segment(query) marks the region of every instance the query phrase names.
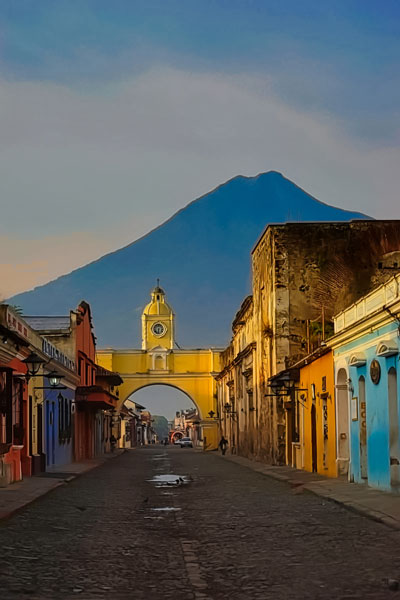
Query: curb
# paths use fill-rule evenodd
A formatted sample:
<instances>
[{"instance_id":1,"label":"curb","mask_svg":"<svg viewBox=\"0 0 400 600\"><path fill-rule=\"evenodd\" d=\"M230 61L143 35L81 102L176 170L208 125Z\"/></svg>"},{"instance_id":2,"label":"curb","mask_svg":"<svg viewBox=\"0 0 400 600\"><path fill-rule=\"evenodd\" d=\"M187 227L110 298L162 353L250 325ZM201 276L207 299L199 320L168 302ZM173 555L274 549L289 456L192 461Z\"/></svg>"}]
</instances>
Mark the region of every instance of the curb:
<instances>
[{"instance_id":1,"label":"curb","mask_svg":"<svg viewBox=\"0 0 400 600\"><path fill-rule=\"evenodd\" d=\"M67 484L95 469L105 464L109 459L118 457L122 455L127 451L121 448L122 452L114 454L102 459L98 463L91 466L79 473L72 474L68 477L55 481L53 486L45 490L36 496L27 500L16 507L12 510L6 511L0 511L0 527L2 522L7 520L28 506L54 491L58 488Z\"/></svg>"},{"instance_id":2,"label":"curb","mask_svg":"<svg viewBox=\"0 0 400 600\"><path fill-rule=\"evenodd\" d=\"M224 456L217 454L218 457L227 459L231 462L249 469L275 480L287 483L293 487L300 487L316 496L332 502L342 507L350 512L363 516L373 521L383 524L396 531L400 531L400 522L386 514L366 507L363 505L351 500L342 500L325 491L316 489L314 486L316 482L305 483L292 479L287 475L276 473L267 465L253 461L248 461L252 464L245 464L240 461L235 460L236 457Z\"/></svg>"},{"instance_id":3,"label":"curb","mask_svg":"<svg viewBox=\"0 0 400 600\"><path fill-rule=\"evenodd\" d=\"M0 512L0 527L2 522L7 520L13 516L18 513L26 507L32 504L39 499L47 495L65 484L64 480L59 480L51 487L46 490L42 493L30 499L19 505L12 510Z\"/></svg>"}]
</instances>

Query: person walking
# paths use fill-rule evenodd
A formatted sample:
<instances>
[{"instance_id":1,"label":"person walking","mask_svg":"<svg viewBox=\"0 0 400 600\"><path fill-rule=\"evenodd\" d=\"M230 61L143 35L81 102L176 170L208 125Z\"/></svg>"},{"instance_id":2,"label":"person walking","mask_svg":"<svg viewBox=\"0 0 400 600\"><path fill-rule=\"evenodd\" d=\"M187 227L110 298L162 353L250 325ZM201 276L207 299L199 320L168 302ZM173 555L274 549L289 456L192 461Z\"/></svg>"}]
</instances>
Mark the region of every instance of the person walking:
<instances>
[{"instance_id":1,"label":"person walking","mask_svg":"<svg viewBox=\"0 0 400 600\"><path fill-rule=\"evenodd\" d=\"M219 448L221 449L222 455L225 455L227 447L228 447L228 441L222 436L220 441L219 444Z\"/></svg>"}]
</instances>

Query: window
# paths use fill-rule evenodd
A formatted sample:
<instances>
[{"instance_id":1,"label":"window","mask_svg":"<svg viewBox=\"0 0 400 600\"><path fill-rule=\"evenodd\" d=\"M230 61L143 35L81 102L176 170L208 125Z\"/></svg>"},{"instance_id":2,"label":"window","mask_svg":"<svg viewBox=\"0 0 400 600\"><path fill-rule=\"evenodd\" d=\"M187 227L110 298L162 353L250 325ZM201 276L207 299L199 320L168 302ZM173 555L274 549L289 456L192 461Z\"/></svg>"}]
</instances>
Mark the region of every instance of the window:
<instances>
[{"instance_id":1,"label":"window","mask_svg":"<svg viewBox=\"0 0 400 600\"><path fill-rule=\"evenodd\" d=\"M63 441L64 437L64 399L61 393L58 396L58 419L59 441Z\"/></svg>"},{"instance_id":2,"label":"window","mask_svg":"<svg viewBox=\"0 0 400 600\"><path fill-rule=\"evenodd\" d=\"M23 419L23 382L21 379L13 378L12 391L12 412L13 434L13 443L17 445L22 445L24 440Z\"/></svg>"},{"instance_id":3,"label":"window","mask_svg":"<svg viewBox=\"0 0 400 600\"><path fill-rule=\"evenodd\" d=\"M12 441L12 374L11 370L0 369L0 443L11 443Z\"/></svg>"},{"instance_id":4,"label":"window","mask_svg":"<svg viewBox=\"0 0 400 600\"><path fill-rule=\"evenodd\" d=\"M72 403L69 399L62 396L62 394L58 394L58 417L59 437L59 441L62 442L69 441L71 437L72 432L71 427L72 419L71 415Z\"/></svg>"},{"instance_id":5,"label":"window","mask_svg":"<svg viewBox=\"0 0 400 600\"><path fill-rule=\"evenodd\" d=\"M64 398L64 424L65 438L70 438L71 436L70 426L71 418L71 405L70 401L66 398Z\"/></svg>"}]
</instances>

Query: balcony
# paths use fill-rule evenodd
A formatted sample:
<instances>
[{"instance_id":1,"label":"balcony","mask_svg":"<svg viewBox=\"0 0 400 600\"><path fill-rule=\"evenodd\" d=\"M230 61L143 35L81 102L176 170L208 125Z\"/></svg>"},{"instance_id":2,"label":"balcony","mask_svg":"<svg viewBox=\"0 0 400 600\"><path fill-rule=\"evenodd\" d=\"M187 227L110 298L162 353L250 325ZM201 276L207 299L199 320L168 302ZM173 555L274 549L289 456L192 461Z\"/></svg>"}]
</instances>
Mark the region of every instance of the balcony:
<instances>
[{"instance_id":1,"label":"balcony","mask_svg":"<svg viewBox=\"0 0 400 600\"><path fill-rule=\"evenodd\" d=\"M76 401L78 405L89 407L96 409L109 409L116 408L118 400L117 396L109 392L100 386L96 385L91 386L81 386L76 389Z\"/></svg>"}]
</instances>

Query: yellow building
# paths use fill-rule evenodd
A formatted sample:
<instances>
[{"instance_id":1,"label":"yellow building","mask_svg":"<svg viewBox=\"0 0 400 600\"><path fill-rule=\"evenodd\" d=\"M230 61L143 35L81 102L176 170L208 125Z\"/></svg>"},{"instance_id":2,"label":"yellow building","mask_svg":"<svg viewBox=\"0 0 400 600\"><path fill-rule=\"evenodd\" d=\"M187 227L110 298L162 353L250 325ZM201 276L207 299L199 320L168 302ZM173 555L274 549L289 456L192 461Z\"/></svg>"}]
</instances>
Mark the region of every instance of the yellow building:
<instances>
[{"instance_id":1,"label":"yellow building","mask_svg":"<svg viewBox=\"0 0 400 600\"><path fill-rule=\"evenodd\" d=\"M293 465L311 472L317 472L322 475L333 477L337 477L336 450L336 431L334 369L332 349L320 347L317 351L299 363L300 370L298 398L297 404L299 423L299 441L297 451L292 454L300 464Z\"/></svg>"},{"instance_id":2,"label":"yellow building","mask_svg":"<svg viewBox=\"0 0 400 600\"><path fill-rule=\"evenodd\" d=\"M190 398L198 409L205 449L213 449L217 447L217 421L209 416L210 411L216 413L216 385L214 377L220 370L220 349L180 349L175 346L175 316L172 309L167 302L164 290L157 285L151 293L151 300L142 313L142 349L103 349L97 351L97 362L105 368L119 373L124 381L120 388L120 408L134 392L151 385L169 385L182 391Z\"/></svg>"},{"instance_id":3,"label":"yellow building","mask_svg":"<svg viewBox=\"0 0 400 600\"><path fill-rule=\"evenodd\" d=\"M333 356L331 349L325 345L318 348L313 352L289 368L281 371L269 379L270 389L280 403L285 413L285 425L282 439L284 443L286 463L296 468L318 473L325 476L337 477L336 452L336 415Z\"/></svg>"}]
</instances>

